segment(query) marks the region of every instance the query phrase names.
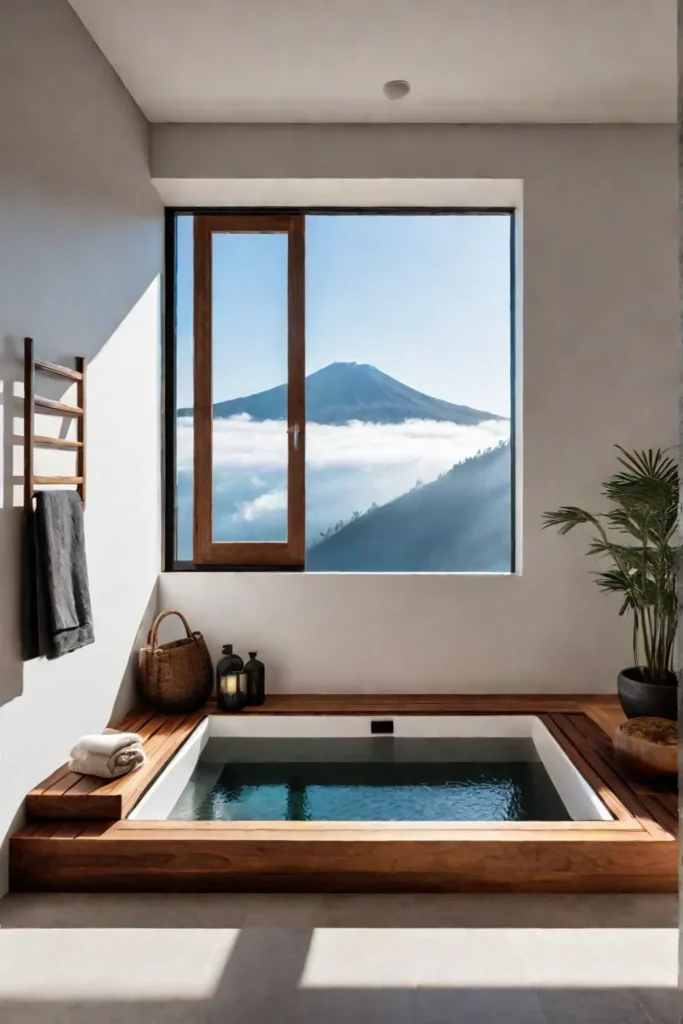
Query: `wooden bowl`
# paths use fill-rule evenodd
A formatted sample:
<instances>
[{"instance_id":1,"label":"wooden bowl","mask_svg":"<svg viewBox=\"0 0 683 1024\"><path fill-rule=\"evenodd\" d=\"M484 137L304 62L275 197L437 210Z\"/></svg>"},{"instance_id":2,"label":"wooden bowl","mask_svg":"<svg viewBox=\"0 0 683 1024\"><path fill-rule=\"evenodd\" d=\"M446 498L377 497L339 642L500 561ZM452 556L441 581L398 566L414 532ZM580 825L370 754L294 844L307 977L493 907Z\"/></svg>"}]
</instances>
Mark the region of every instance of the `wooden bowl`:
<instances>
[{"instance_id":1,"label":"wooden bowl","mask_svg":"<svg viewBox=\"0 0 683 1024\"><path fill-rule=\"evenodd\" d=\"M649 717L629 719L619 726L615 735L615 747L620 756L626 763L647 775L676 775L678 771L678 723L662 718Z\"/></svg>"}]
</instances>

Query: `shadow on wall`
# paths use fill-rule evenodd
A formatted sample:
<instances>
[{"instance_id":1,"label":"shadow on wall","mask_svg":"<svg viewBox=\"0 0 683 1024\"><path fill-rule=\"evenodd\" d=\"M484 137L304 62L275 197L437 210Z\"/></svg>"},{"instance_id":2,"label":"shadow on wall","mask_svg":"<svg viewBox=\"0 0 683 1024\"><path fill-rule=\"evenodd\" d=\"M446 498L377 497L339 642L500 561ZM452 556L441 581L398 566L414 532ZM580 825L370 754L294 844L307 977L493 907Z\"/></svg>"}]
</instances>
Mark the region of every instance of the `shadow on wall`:
<instances>
[{"instance_id":1,"label":"shadow on wall","mask_svg":"<svg viewBox=\"0 0 683 1024\"><path fill-rule=\"evenodd\" d=\"M69 365L75 355L85 356L92 369L114 341L130 353L129 339L119 340L123 326L159 277L162 263L162 205L149 177L148 128L145 119L69 4L52 0L5 0L0 9L0 150L3 156L0 168L0 380L2 391L2 505L0 516L0 707L21 695L26 671L20 659L19 596L23 447L13 436L21 432L24 335L34 337L37 356ZM125 404L130 382L149 372L149 356L142 353L143 370L134 360L111 375L110 389L118 394L120 415L130 414ZM64 398L68 383L48 377L40 380L40 390L50 398ZM101 381L89 405L90 420L112 413L98 399L107 390ZM158 334L141 346L158 362ZM91 524L104 497L93 492L88 519ZM107 454L91 449L88 460L89 479L95 464ZM146 399L158 422L157 392ZM140 611L149 597L148 583L140 597ZM51 686L48 666L40 685ZM115 449L117 430L114 421L110 431Z\"/></svg>"},{"instance_id":2,"label":"shadow on wall","mask_svg":"<svg viewBox=\"0 0 683 1024\"><path fill-rule=\"evenodd\" d=\"M159 479L159 267L161 256L161 218L154 215L156 199L147 218L138 222L121 252L116 247L126 230L104 220L93 233L52 254L55 264L72 259L82 278L64 294L59 290L59 271L37 283L30 273L30 252L13 283L3 280L4 234L0 248L0 314L14 330L0 335L4 340L0 360L2 388L2 507L0 513L0 891L5 889L8 834L22 823L21 809L26 793L65 760L79 734L101 730L122 708L135 702L133 679L135 644L146 631L155 606L160 554ZM74 355L84 355L88 363L86 445L87 500L86 547L96 643L56 660L21 661L21 565L23 514L23 450L22 429L24 333L34 338L38 356L70 366ZM47 377L36 384L38 392L70 403L69 382ZM30 234L39 248L41 237L28 209L14 229ZM106 271L95 259L98 248L107 250L111 261ZM38 473L63 473L50 461ZM29 300L35 287L44 303L33 306ZM115 220L125 220L124 208ZM0 184L0 208L4 201Z\"/></svg>"},{"instance_id":3,"label":"shadow on wall","mask_svg":"<svg viewBox=\"0 0 683 1024\"><path fill-rule=\"evenodd\" d=\"M109 720L110 724L114 724L122 718L128 711L139 703L139 697L137 689L139 658L139 649L147 643L147 638L157 612L159 583L157 579L154 585L137 632L132 644L127 664L111 712Z\"/></svg>"},{"instance_id":4,"label":"shadow on wall","mask_svg":"<svg viewBox=\"0 0 683 1024\"><path fill-rule=\"evenodd\" d=\"M21 587L23 523L24 397L24 338L5 335L0 351L0 401L2 405L2 487L0 511L0 564L3 568L3 586L0 592L0 708L22 694L25 670L21 649ZM128 308L113 331L109 330L100 346L76 342L73 351L58 349L54 338L69 332L69 325L60 324L60 329L53 334L36 339L36 355L71 366L75 356L84 354L90 365L129 316ZM112 713L113 717L131 694L132 667L138 644L144 641L156 607L157 587L156 582L133 643L127 665ZM73 386L59 378L38 373L36 377L36 393L58 401L74 404ZM53 453L36 450L35 455L38 473L72 474L73 466L55 461L63 458L74 459L72 453ZM37 432L62 437L68 436L72 419L50 416L51 424L43 429L39 425ZM74 337L83 337L82 325L74 324ZM90 477L88 459L93 460L89 447L86 456L86 472ZM111 463L115 461L115 438L112 439ZM47 456L52 458L54 464L38 463ZM89 418L96 414L95 409L89 409ZM155 272L149 285L159 276ZM142 297L148 292L149 286L143 290ZM29 325L32 318L29 314L26 319ZM135 366L130 367L131 374L135 373ZM93 554L89 550L89 563Z\"/></svg>"},{"instance_id":5,"label":"shadow on wall","mask_svg":"<svg viewBox=\"0 0 683 1024\"><path fill-rule=\"evenodd\" d=\"M2 486L0 516L0 843L11 827L28 791L64 760L79 734L103 728L111 714L131 697L131 650L154 595L160 560L159 474L159 310L163 256L163 206L149 176L148 123L70 5L64 0L2 0L0 7L0 267L0 381L2 385ZM22 442L14 439L21 426L24 336L33 337L38 357L71 366L74 355L85 356L88 365L86 445L87 479L86 544L96 643L59 659L21 662L20 635L22 498ZM67 399L68 382L46 377L37 387L49 397ZM46 451L41 458L45 476L55 473L57 453ZM6 845L0 849L0 893L4 890ZM52 419L50 433L65 427Z\"/></svg>"},{"instance_id":6,"label":"shadow on wall","mask_svg":"<svg viewBox=\"0 0 683 1024\"><path fill-rule=\"evenodd\" d=\"M23 519L24 338L5 334L0 347L0 401L2 405L2 485L0 515L0 561L3 583L0 593L0 707L21 696L26 669L21 656L21 576ZM14 318L25 321L27 334L35 335L36 351L41 357L72 366L75 354L85 355L90 367L138 304L139 294L133 302L129 297L130 288L126 288L122 297L124 311L112 330L114 310L110 308L99 342L67 308L68 303L60 310L59 327L54 329L38 324L30 309ZM153 615L156 599L156 583L147 603L115 704L118 709L130 693L131 660L139 642L149 627L148 618ZM36 392L49 398L73 403L68 381L38 373L36 381ZM71 421L51 416L52 425L36 432L66 436ZM159 277L157 265L145 275L146 284L140 295L146 296ZM114 470L117 459L115 424L112 424L111 451L104 454ZM62 464L52 467L43 463L38 473L73 473L73 468ZM92 479L93 459L104 453L93 453L89 445L86 456L88 480ZM153 395L149 395L149 403L158 419L158 406ZM90 284L99 295L103 283L90 280ZM98 297L97 319L106 312ZM59 452L52 458L74 458L70 453ZM77 339L68 348L64 342L65 336ZM36 451L36 462L51 453ZM96 622L96 638L101 634L103 622ZM90 405L89 420L97 415L97 409ZM114 380L111 387L121 387L123 382ZM89 290L84 283L83 305ZM81 297L72 295L72 299L77 306ZM113 302L115 289L110 289L109 297ZM135 364L129 367L130 374L135 375ZM89 565L92 560L92 546L88 553ZM112 478L111 487L116 489L116 480Z\"/></svg>"}]
</instances>

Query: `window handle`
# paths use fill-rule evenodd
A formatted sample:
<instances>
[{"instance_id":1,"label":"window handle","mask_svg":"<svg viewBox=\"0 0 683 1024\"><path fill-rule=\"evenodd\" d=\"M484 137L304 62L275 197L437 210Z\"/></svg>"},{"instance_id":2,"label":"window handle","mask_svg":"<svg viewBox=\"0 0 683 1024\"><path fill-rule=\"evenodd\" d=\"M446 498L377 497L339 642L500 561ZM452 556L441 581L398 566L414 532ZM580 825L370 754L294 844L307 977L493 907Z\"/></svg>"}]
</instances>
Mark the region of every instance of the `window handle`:
<instances>
[{"instance_id":1,"label":"window handle","mask_svg":"<svg viewBox=\"0 0 683 1024\"><path fill-rule=\"evenodd\" d=\"M294 423L293 425L288 427L288 431L292 436L294 450L299 450L299 440L301 432L300 427L298 423Z\"/></svg>"}]
</instances>

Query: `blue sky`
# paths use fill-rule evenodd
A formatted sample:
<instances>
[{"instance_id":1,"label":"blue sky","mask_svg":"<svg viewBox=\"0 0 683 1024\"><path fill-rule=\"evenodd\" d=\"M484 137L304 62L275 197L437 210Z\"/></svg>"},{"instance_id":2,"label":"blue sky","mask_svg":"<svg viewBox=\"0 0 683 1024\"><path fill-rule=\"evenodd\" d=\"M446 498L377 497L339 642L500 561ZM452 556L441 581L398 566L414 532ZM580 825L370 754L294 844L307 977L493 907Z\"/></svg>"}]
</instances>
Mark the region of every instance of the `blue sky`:
<instances>
[{"instance_id":1,"label":"blue sky","mask_svg":"<svg viewBox=\"0 0 683 1024\"><path fill-rule=\"evenodd\" d=\"M505 215L393 216L342 216L308 215L306 221L306 322L307 374L338 360L370 363L399 380L429 395L504 415L510 415L510 219ZM286 238L275 235L220 235L214 240L214 401L250 394L283 383L286 378ZM192 405L192 217L178 218L177 378L179 406Z\"/></svg>"}]
</instances>

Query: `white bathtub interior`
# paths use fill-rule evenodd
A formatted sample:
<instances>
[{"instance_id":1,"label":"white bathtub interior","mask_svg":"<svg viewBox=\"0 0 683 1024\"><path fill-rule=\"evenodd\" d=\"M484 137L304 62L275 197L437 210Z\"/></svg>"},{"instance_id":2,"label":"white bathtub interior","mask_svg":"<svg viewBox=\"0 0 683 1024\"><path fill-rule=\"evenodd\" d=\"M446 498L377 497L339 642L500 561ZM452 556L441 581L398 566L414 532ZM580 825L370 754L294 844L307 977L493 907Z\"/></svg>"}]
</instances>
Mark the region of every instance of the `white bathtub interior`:
<instances>
[{"instance_id":1,"label":"white bathtub interior","mask_svg":"<svg viewBox=\"0 0 683 1024\"><path fill-rule=\"evenodd\" d=\"M575 821L613 820L612 815L539 718L531 715L379 716L274 716L260 715L214 715L206 718L177 753L130 814L132 820L162 820L168 817L188 784L209 738L289 738L294 739L359 738L371 735L371 723L379 718L393 721L393 737L418 738L456 738L461 737L531 739L542 762L570 817ZM217 775L222 766L216 764Z\"/></svg>"}]
</instances>

